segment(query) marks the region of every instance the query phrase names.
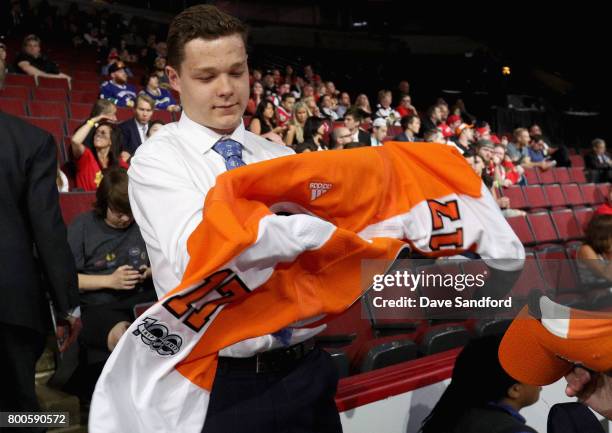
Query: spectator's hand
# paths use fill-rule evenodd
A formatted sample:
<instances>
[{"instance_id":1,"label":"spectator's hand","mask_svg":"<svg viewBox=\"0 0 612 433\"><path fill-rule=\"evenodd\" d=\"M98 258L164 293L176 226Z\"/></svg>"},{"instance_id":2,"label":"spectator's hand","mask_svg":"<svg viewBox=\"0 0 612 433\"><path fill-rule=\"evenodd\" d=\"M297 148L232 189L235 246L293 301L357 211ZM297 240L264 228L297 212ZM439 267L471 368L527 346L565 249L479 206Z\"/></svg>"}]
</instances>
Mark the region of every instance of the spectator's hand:
<instances>
[{"instance_id":1,"label":"spectator's hand","mask_svg":"<svg viewBox=\"0 0 612 433\"><path fill-rule=\"evenodd\" d=\"M503 184L504 187L511 187L509 186L513 185L512 181L508 179L504 179Z\"/></svg>"},{"instance_id":2,"label":"spectator's hand","mask_svg":"<svg viewBox=\"0 0 612 433\"><path fill-rule=\"evenodd\" d=\"M59 78L63 78L69 81L71 81L71 77L68 75L64 73L59 73L58 76Z\"/></svg>"},{"instance_id":3,"label":"spectator's hand","mask_svg":"<svg viewBox=\"0 0 612 433\"><path fill-rule=\"evenodd\" d=\"M82 327L81 319L73 316L68 316L64 319L58 319L56 326L56 338L58 343L59 351L62 352L66 351L76 340Z\"/></svg>"},{"instance_id":4,"label":"spectator's hand","mask_svg":"<svg viewBox=\"0 0 612 433\"><path fill-rule=\"evenodd\" d=\"M145 280L150 278L152 277L152 273L151 268L144 265L139 268L141 272L140 275L140 282L144 282Z\"/></svg>"},{"instance_id":5,"label":"spectator's hand","mask_svg":"<svg viewBox=\"0 0 612 433\"><path fill-rule=\"evenodd\" d=\"M111 122L116 122L116 115L101 114L91 119L94 123L98 123L103 120L105 120Z\"/></svg>"},{"instance_id":6,"label":"spectator's hand","mask_svg":"<svg viewBox=\"0 0 612 433\"><path fill-rule=\"evenodd\" d=\"M117 290L129 290L134 289L136 285L140 280L141 276L139 272L132 267L128 265L124 265L117 268L110 276L110 287Z\"/></svg>"},{"instance_id":7,"label":"spectator's hand","mask_svg":"<svg viewBox=\"0 0 612 433\"><path fill-rule=\"evenodd\" d=\"M565 377L568 383L565 391L567 396L572 397L577 397L580 402L588 406L608 419L612 419L612 378L605 374L597 373L593 374L581 367L576 367L569 373Z\"/></svg>"},{"instance_id":8,"label":"spectator's hand","mask_svg":"<svg viewBox=\"0 0 612 433\"><path fill-rule=\"evenodd\" d=\"M509 208L510 204L510 199L507 197L500 197L498 200L498 205L503 209Z\"/></svg>"},{"instance_id":9,"label":"spectator's hand","mask_svg":"<svg viewBox=\"0 0 612 433\"><path fill-rule=\"evenodd\" d=\"M131 100L127 100L126 105L128 107L133 107L134 105L134 101L130 99Z\"/></svg>"},{"instance_id":10,"label":"spectator's hand","mask_svg":"<svg viewBox=\"0 0 612 433\"><path fill-rule=\"evenodd\" d=\"M167 110L171 112L177 112L181 110L181 107L178 105L171 105L167 107Z\"/></svg>"}]
</instances>

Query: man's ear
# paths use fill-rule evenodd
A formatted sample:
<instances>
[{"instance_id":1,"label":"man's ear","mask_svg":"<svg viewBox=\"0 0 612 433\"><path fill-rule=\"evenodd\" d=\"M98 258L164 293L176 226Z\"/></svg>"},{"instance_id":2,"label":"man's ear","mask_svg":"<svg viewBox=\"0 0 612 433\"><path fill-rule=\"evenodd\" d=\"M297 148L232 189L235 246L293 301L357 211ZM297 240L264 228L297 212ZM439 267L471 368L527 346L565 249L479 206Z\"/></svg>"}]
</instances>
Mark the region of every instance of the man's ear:
<instances>
[{"instance_id":1,"label":"man's ear","mask_svg":"<svg viewBox=\"0 0 612 433\"><path fill-rule=\"evenodd\" d=\"M180 93L181 91L181 86L180 77L178 71L174 69L174 68L170 66L166 66L165 68L167 76L168 76L169 82L172 89Z\"/></svg>"},{"instance_id":2,"label":"man's ear","mask_svg":"<svg viewBox=\"0 0 612 433\"><path fill-rule=\"evenodd\" d=\"M520 397L522 388L520 384L516 383L514 384L508 388L507 393L507 397L511 398L511 399L515 400Z\"/></svg>"}]
</instances>

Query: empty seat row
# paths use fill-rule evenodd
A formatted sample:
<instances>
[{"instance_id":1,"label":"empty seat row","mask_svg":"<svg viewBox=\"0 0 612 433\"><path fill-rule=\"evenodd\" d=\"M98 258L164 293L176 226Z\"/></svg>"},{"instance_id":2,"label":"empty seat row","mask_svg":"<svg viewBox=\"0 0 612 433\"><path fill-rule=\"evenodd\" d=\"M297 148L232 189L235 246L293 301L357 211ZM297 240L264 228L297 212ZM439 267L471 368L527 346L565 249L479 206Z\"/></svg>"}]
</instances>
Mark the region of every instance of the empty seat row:
<instances>
[{"instance_id":1,"label":"empty seat row","mask_svg":"<svg viewBox=\"0 0 612 433\"><path fill-rule=\"evenodd\" d=\"M547 243L566 242L572 240L582 239L584 236L584 230L593 215L593 208L579 208L577 209L562 209L549 212L547 211L532 213L522 216L517 216L506 219L521 241L526 246L533 246L537 248L545 248Z\"/></svg>"},{"instance_id":2,"label":"empty seat row","mask_svg":"<svg viewBox=\"0 0 612 433\"><path fill-rule=\"evenodd\" d=\"M562 184L567 183L585 183L587 180L584 171L584 164L581 166L575 166L567 168L565 167L556 167L546 170L542 170L539 168L526 168L524 175L526 180L529 185L546 184L558 183Z\"/></svg>"},{"instance_id":3,"label":"empty seat row","mask_svg":"<svg viewBox=\"0 0 612 433\"><path fill-rule=\"evenodd\" d=\"M529 209L533 210L547 208L556 208L569 206L574 207L586 205L597 205L606 201L609 193L609 183L604 183L600 184L586 183L577 184L575 183L569 183L565 184L529 185L524 187L518 186L514 186L502 189L502 194L510 199L510 207L520 209Z\"/></svg>"}]
</instances>

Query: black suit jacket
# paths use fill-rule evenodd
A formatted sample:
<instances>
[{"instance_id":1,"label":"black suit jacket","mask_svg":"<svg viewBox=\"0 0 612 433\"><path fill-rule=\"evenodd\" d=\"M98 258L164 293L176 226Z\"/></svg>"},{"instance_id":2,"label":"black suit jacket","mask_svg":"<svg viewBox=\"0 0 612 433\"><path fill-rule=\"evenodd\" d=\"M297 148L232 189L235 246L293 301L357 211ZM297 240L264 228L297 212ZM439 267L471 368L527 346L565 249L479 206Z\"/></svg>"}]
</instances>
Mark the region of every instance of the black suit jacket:
<instances>
[{"instance_id":1,"label":"black suit jacket","mask_svg":"<svg viewBox=\"0 0 612 433\"><path fill-rule=\"evenodd\" d=\"M368 146L371 145L370 134L367 132L360 129L358 131L358 142L361 143L368 145Z\"/></svg>"},{"instance_id":2,"label":"black suit jacket","mask_svg":"<svg viewBox=\"0 0 612 433\"><path fill-rule=\"evenodd\" d=\"M49 309L45 291L50 293L57 310L61 313L67 313L79 304L77 276L74 260L67 241L65 226L61 216L56 182L57 166L57 148L50 134L17 118L0 112L0 139L2 143L0 155L0 323L22 326L45 333L49 328Z\"/></svg>"},{"instance_id":3,"label":"black suit jacket","mask_svg":"<svg viewBox=\"0 0 612 433\"><path fill-rule=\"evenodd\" d=\"M590 152L584 156L584 159L586 168L595 170L608 169L612 168L609 163L602 163L594 152ZM607 152L605 155L610 159L610 156Z\"/></svg>"},{"instance_id":4,"label":"black suit jacket","mask_svg":"<svg viewBox=\"0 0 612 433\"><path fill-rule=\"evenodd\" d=\"M123 135L123 143L122 150L123 150L129 153L133 156L136 150L142 143L136 124L136 122L133 118L122 122L119 126Z\"/></svg>"}]
</instances>

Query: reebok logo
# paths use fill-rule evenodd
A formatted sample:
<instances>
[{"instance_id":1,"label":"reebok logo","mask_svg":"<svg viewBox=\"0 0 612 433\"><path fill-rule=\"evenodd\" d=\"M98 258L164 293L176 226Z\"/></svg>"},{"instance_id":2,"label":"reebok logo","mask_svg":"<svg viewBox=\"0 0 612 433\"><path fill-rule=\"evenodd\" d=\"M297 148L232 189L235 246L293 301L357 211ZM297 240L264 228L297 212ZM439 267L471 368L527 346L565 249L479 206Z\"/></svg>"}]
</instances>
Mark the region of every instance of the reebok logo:
<instances>
[{"instance_id":1,"label":"reebok logo","mask_svg":"<svg viewBox=\"0 0 612 433\"><path fill-rule=\"evenodd\" d=\"M326 193L330 190L331 190L333 185L329 183L315 182L311 182L309 186L311 191L311 201L313 201L320 197Z\"/></svg>"}]
</instances>

